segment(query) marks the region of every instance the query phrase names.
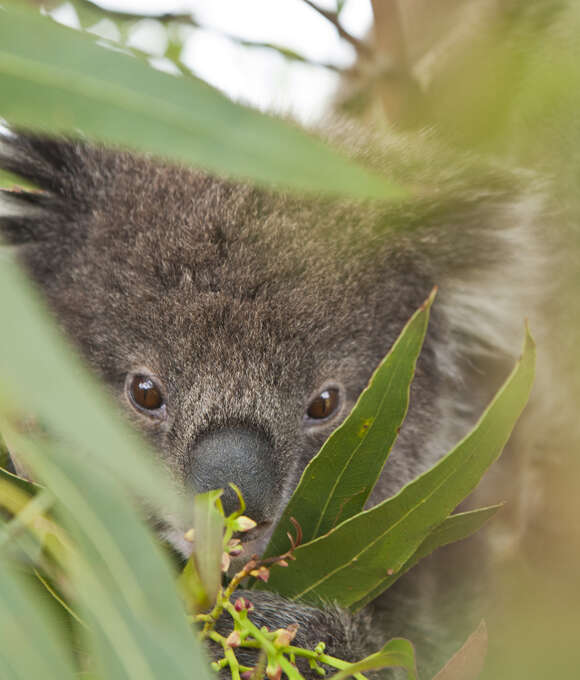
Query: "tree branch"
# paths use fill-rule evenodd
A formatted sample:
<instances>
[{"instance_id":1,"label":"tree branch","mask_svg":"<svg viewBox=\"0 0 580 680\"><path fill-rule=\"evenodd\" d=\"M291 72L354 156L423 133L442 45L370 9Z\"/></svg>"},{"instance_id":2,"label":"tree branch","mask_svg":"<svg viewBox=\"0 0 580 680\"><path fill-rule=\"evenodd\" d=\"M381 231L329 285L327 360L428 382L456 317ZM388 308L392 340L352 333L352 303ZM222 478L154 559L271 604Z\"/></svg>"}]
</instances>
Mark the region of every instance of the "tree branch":
<instances>
[{"instance_id":1,"label":"tree branch","mask_svg":"<svg viewBox=\"0 0 580 680\"><path fill-rule=\"evenodd\" d=\"M374 55L373 49L366 43L357 38L348 32L342 25L337 12L327 10L319 6L311 0L302 0L306 4L322 16L334 26L341 38L350 43L355 49L359 55L368 58L372 58Z\"/></svg>"},{"instance_id":2,"label":"tree branch","mask_svg":"<svg viewBox=\"0 0 580 680\"><path fill-rule=\"evenodd\" d=\"M341 73L346 72L335 64L309 59L289 48L269 42L255 41L248 40L211 27L202 25L191 14L176 14L166 13L153 15L107 9L102 7L92 0L73 0L74 5L88 8L114 21L138 21L144 19L151 19L166 24L172 22L180 23L198 29L211 31L238 44L243 47L268 49L278 53L288 60ZM352 75L353 69L348 69L348 76ZM181 71L184 72L180 65L176 64Z\"/></svg>"},{"instance_id":3,"label":"tree branch","mask_svg":"<svg viewBox=\"0 0 580 680\"><path fill-rule=\"evenodd\" d=\"M199 28L200 26L191 13L172 13L146 14L135 12L120 11L112 9L106 9L93 0L72 0L74 5L97 11L99 13L110 18L115 21L138 21L144 19L149 19L163 23L177 22L194 27Z\"/></svg>"}]
</instances>

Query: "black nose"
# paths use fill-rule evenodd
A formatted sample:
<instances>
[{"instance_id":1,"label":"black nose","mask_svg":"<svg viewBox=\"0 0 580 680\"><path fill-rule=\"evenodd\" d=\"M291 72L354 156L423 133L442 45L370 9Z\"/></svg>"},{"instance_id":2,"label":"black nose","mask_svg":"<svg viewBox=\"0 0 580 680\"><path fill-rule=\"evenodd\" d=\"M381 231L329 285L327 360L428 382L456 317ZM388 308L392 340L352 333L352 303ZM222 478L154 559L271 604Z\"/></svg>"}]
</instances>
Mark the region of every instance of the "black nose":
<instances>
[{"instance_id":1,"label":"black nose","mask_svg":"<svg viewBox=\"0 0 580 680\"><path fill-rule=\"evenodd\" d=\"M238 508L238 501L234 492L228 485L231 481L239 487L246 503L245 513L258 523L271 519L271 508L275 505L276 471L272 446L263 434L244 429L223 429L203 436L191 449L190 481L195 491L199 493L218 488L224 488L222 500L226 514L229 514Z\"/></svg>"}]
</instances>

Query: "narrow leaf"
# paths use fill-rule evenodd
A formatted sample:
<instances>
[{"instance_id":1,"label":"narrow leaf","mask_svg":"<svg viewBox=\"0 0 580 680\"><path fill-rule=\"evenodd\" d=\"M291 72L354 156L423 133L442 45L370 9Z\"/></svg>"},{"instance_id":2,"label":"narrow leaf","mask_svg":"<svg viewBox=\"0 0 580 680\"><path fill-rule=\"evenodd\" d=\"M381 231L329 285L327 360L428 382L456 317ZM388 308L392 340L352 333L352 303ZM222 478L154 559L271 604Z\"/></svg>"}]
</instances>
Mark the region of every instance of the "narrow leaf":
<instances>
[{"instance_id":1,"label":"narrow leaf","mask_svg":"<svg viewBox=\"0 0 580 680\"><path fill-rule=\"evenodd\" d=\"M8 257L2 259L0 269L0 311L2 319L2 333L0 339L0 410L13 417L15 409L20 408L20 413L34 416L39 422L50 425L52 431L91 455L103 465L108 466L136 494L146 498L153 506L178 513L184 510L176 503L176 495L166 475L154 464L152 454L139 438L127 428L102 389L88 373L68 344L50 321L47 312L38 299L38 295L13 261ZM15 451L19 449L11 440L10 447Z\"/></svg>"},{"instance_id":2,"label":"narrow leaf","mask_svg":"<svg viewBox=\"0 0 580 680\"><path fill-rule=\"evenodd\" d=\"M76 549L67 553L66 568L74 585L78 614L88 624L87 642L102 676L113 680L131 678L147 680L168 676L177 679L190 680L193 667L201 678L209 677L205 659L187 623L175 589L172 571L122 486L107 468L64 446L44 441L39 445L12 432L11 436L30 468L43 478L60 501L59 520L75 540Z\"/></svg>"},{"instance_id":3,"label":"narrow leaf","mask_svg":"<svg viewBox=\"0 0 580 680\"><path fill-rule=\"evenodd\" d=\"M5 483L17 488L29 496L35 495L42 487L29 480L23 478L5 469L0 467L0 483L3 484Z\"/></svg>"},{"instance_id":4,"label":"narrow leaf","mask_svg":"<svg viewBox=\"0 0 580 680\"><path fill-rule=\"evenodd\" d=\"M273 570L267 587L291 599L302 599L316 604L335 600L343 606L359 608L403 568L425 539L474 488L485 471L500 454L529 396L533 381L535 358L535 346L526 328L526 338L522 357L473 430L449 453L431 469L406 486L395 496L341 524L326 535L300 547L294 552L295 560L287 570Z\"/></svg>"},{"instance_id":5,"label":"narrow leaf","mask_svg":"<svg viewBox=\"0 0 580 680\"><path fill-rule=\"evenodd\" d=\"M0 560L0 629L2 633L2 644L0 650L0 666L3 678L14 680L30 680L34 678L46 678L48 668L52 677L61 680L74 680L76 674L73 670L73 663L68 645L56 617L52 616L44 601L32 587L5 560Z\"/></svg>"},{"instance_id":6,"label":"narrow leaf","mask_svg":"<svg viewBox=\"0 0 580 680\"><path fill-rule=\"evenodd\" d=\"M203 584L194 559L190 557L177 580L177 586L185 605L187 612L191 614L195 614L205 609L209 609L213 604L210 599Z\"/></svg>"},{"instance_id":7,"label":"narrow leaf","mask_svg":"<svg viewBox=\"0 0 580 680\"><path fill-rule=\"evenodd\" d=\"M388 575L375 589L370 592L359 602L350 606L354 609L358 609L374 599L387 589L397 580L420 561L438 548L467 538L477 532L503 506L500 504L488 507L449 516L426 537L415 552L398 572Z\"/></svg>"},{"instance_id":8,"label":"narrow leaf","mask_svg":"<svg viewBox=\"0 0 580 680\"><path fill-rule=\"evenodd\" d=\"M407 640L403 638L393 638L378 652L373 654L358 662L352 664L329 678L329 680L343 680L357 673L359 673L387 668L401 668L405 670L407 680L416 680L416 665L413 645Z\"/></svg>"},{"instance_id":9,"label":"narrow leaf","mask_svg":"<svg viewBox=\"0 0 580 680\"><path fill-rule=\"evenodd\" d=\"M113 680L153 680L158 677L191 679L192 667L201 679L208 673L205 658L187 622L174 585L174 574L140 517L131 498L147 498L150 512L159 507L180 517L182 509L176 502L174 488L143 442L127 428L103 391L99 390L49 320L31 288L9 256L4 258L0 267L0 308L2 316L2 333L0 339L0 415L4 414L1 428L36 479L41 479L61 503L57 517L79 548L64 555L78 599L75 606L92 631L90 641L103 676ZM15 414L29 413L56 435L36 443L14 428ZM26 677L42 677L34 672Z\"/></svg>"},{"instance_id":10,"label":"narrow leaf","mask_svg":"<svg viewBox=\"0 0 580 680\"><path fill-rule=\"evenodd\" d=\"M301 526L304 543L313 540L362 510L379 476L392 447L408 408L410 385L428 324L430 308L436 293L436 288L406 325L391 349L379 366L348 417L330 436L320 451L308 465L276 528L265 554L267 556L283 553L288 547L287 532L293 528L289 518L294 517Z\"/></svg>"},{"instance_id":11,"label":"narrow leaf","mask_svg":"<svg viewBox=\"0 0 580 680\"><path fill-rule=\"evenodd\" d=\"M283 185L310 192L328 192L367 198L401 196L403 192L381 177L357 165L295 126L231 102L225 96L198 79L172 76L155 70L137 58L98 46L94 37L71 30L7 0L0 12L0 89L3 98L0 114L10 122L47 131L78 135L78 129L103 142L124 145L241 178L249 178L268 185Z\"/></svg>"},{"instance_id":12,"label":"narrow leaf","mask_svg":"<svg viewBox=\"0 0 580 680\"><path fill-rule=\"evenodd\" d=\"M12 479L14 476L10 473L2 469L0 472L0 507L8 511L10 514L15 515L20 512L31 500L33 496L26 487L22 486ZM18 480L21 478L14 477Z\"/></svg>"},{"instance_id":13,"label":"narrow leaf","mask_svg":"<svg viewBox=\"0 0 580 680\"><path fill-rule=\"evenodd\" d=\"M224 518L216 508L215 502L221 495L222 491L211 491L204 494L197 495L194 500L193 525L195 530L194 549L193 555L199 576L208 600L208 606L213 605L221 583L221 573L220 566L223 549L223 536Z\"/></svg>"}]
</instances>

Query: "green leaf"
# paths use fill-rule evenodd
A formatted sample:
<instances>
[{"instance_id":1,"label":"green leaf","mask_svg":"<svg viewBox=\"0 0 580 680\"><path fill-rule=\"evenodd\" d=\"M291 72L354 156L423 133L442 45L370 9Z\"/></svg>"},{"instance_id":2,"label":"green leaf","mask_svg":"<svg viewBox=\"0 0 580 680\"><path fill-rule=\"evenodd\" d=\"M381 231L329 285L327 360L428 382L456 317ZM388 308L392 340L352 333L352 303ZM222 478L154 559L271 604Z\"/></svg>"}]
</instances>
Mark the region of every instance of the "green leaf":
<instances>
[{"instance_id":1,"label":"green leaf","mask_svg":"<svg viewBox=\"0 0 580 680\"><path fill-rule=\"evenodd\" d=\"M151 680L160 677L190 680L193 667L200 678L209 677L208 666L188 625L175 588L172 571L123 487L110 471L76 450L59 444L43 441L41 445L11 432L12 437L30 468L45 479L48 486L59 499L58 519L74 539L75 548L68 553L65 565L74 587L76 607L79 615L88 625L87 644L102 676L114 680L136 679Z\"/></svg>"},{"instance_id":2,"label":"green leaf","mask_svg":"<svg viewBox=\"0 0 580 680\"><path fill-rule=\"evenodd\" d=\"M474 488L485 471L500 454L528 398L533 382L535 359L535 345L527 330L522 357L473 430L449 453L431 469L403 488L399 493L375 507L351 518L325 535L297 548L290 569L272 570L267 587L293 600L299 599L318 604L332 600L356 610L363 606L387 586L391 577L401 571L427 537Z\"/></svg>"},{"instance_id":3,"label":"green leaf","mask_svg":"<svg viewBox=\"0 0 580 680\"><path fill-rule=\"evenodd\" d=\"M216 501L221 495L223 491L219 490L197 495L194 500L193 523L195 534L192 557L189 562L195 561L195 574L199 575L200 583L202 585L206 601L202 606L209 607L214 604L221 582L221 571L220 567L223 550L223 539L224 517L216 508Z\"/></svg>"},{"instance_id":4,"label":"green leaf","mask_svg":"<svg viewBox=\"0 0 580 680\"><path fill-rule=\"evenodd\" d=\"M0 482L5 482L16 487L30 496L35 495L42 487L29 480L23 478L9 471L4 468L0 467ZM1 500L0 505L2 505Z\"/></svg>"},{"instance_id":5,"label":"green leaf","mask_svg":"<svg viewBox=\"0 0 580 680\"><path fill-rule=\"evenodd\" d=\"M438 548L464 539L474 534L486 524L502 506L502 504L491 506L471 511L450 515L426 537L412 556L408 559L400 570L382 581L373 591L369 592L365 598L366 602L371 601L391 586L397 580L420 561Z\"/></svg>"},{"instance_id":6,"label":"green leaf","mask_svg":"<svg viewBox=\"0 0 580 680\"><path fill-rule=\"evenodd\" d=\"M6 10L0 10L0 89L3 98L0 114L11 123L52 132L75 134L80 130L98 141L127 146L237 177L252 179L263 184L285 186L310 192L324 192L364 198L383 198L401 196L403 192L385 179L357 165L295 126L234 103L199 79L173 76L154 70L138 59L97 45L92 37L58 25L49 19L5 1Z\"/></svg>"},{"instance_id":7,"label":"green leaf","mask_svg":"<svg viewBox=\"0 0 580 680\"><path fill-rule=\"evenodd\" d=\"M52 678L62 680L74 680L73 664L69 647L66 643L58 622L35 592L21 575L4 560L0 560L0 629L2 636L2 644L0 650L0 667L2 671L2 677L11 680L31 680L37 678Z\"/></svg>"},{"instance_id":8,"label":"green leaf","mask_svg":"<svg viewBox=\"0 0 580 680\"><path fill-rule=\"evenodd\" d=\"M209 609L212 605L200 576L194 558L190 557L177 580L178 589L186 607L186 611L190 614L195 614L205 609Z\"/></svg>"},{"instance_id":9,"label":"green leaf","mask_svg":"<svg viewBox=\"0 0 580 680\"><path fill-rule=\"evenodd\" d=\"M120 417L48 320L47 313L38 305L30 285L7 257L0 268L0 312L2 320L2 342L0 354L0 414L4 414L2 428L28 468L49 487L62 505L57 517L78 545L67 564L78 600L75 606L93 633L89 639L104 678L151 680L158 677L191 678L192 667L200 678L208 677L207 663L187 622L175 589L173 573L129 498L148 498L149 509L161 508L179 517L183 510L176 502L174 489L142 441L121 422ZM36 445L13 428L14 414L25 412L46 426L55 436Z\"/></svg>"},{"instance_id":10,"label":"green leaf","mask_svg":"<svg viewBox=\"0 0 580 680\"><path fill-rule=\"evenodd\" d=\"M0 558L7 558L23 564L40 559L42 551L42 539L37 535L33 537L26 530L31 517L35 516L36 510L40 513L52 503L53 499L51 495L43 491L38 492L40 488L0 467L0 543Z\"/></svg>"},{"instance_id":11,"label":"green leaf","mask_svg":"<svg viewBox=\"0 0 580 680\"><path fill-rule=\"evenodd\" d=\"M153 506L182 514L184 509L178 505L173 488L166 477L154 463L152 454L137 435L129 430L101 388L88 373L68 344L49 321L48 314L38 301L38 295L13 261L5 256L0 265L0 317L2 321L2 332L0 349L0 411L10 414L19 409L21 414L34 415L39 422L50 425L51 430L111 469L135 493L147 498Z\"/></svg>"},{"instance_id":12,"label":"green leaf","mask_svg":"<svg viewBox=\"0 0 580 680\"><path fill-rule=\"evenodd\" d=\"M417 680L415 656L413 645L407 640L403 638L393 638L379 651L358 662L354 663L330 677L329 680L343 680L357 673L388 668L401 668L407 671L406 676L408 680Z\"/></svg>"},{"instance_id":13,"label":"green leaf","mask_svg":"<svg viewBox=\"0 0 580 680\"><path fill-rule=\"evenodd\" d=\"M477 532L493 517L504 504L498 504L492 506L450 515L427 536L413 555L404 565L405 572L439 547L465 539Z\"/></svg>"},{"instance_id":14,"label":"green leaf","mask_svg":"<svg viewBox=\"0 0 580 680\"><path fill-rule=\"evenodd\" d=\"M407 411L410 385L428 324L429 312L436 293L436 289L408 322L393 346L372 377L367 388L363 391L351 413L341 426L334 431L315 458L309 463L275 530L265 554L269 556L284 553L288 547L287 532L293 529L289 518L294 517L301 526L304 543L313 540L362 510L383 468Z\"/></svg>"}]
</instances>

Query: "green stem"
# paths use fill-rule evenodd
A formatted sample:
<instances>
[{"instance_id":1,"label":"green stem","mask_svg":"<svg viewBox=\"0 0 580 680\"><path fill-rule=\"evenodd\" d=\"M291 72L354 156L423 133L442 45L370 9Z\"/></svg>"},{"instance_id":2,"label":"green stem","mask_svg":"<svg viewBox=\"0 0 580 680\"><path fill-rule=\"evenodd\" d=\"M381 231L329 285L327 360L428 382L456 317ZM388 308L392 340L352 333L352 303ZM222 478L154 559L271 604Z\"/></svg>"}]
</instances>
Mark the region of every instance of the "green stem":
<instances>
[{"instance_id":1,"label":"green stem","mask_svg":"<svg viewBox=\"0 0 580 680\"><path fill-rule=\"evenodd\" d=\"M338 669L341 670L348 668L351 664L351 663L323 653L322 654L317 652L293 646L285 648L289 653L306 658L315 660Z\"/></svg>"},{"instance_id":2,"label":"green stem","mask_svg":"<svg viewBox=\"0 0 580 680\"><path fill-rule=\"evenodd\" d=\"M232 676L232 680L241 680L239 669L239 664L235 655L234 650L226 645L224 645L224 653L228 663Z\"/></svg>"},{"instance_id":3,"label":"green stem","mask_svg":"<svg viewBox=\"0 0 580 680\"><path fill-rule=\"evenodd\" d=\"M226 610L238 625L241 630L251 635L255 640L255 642L246 641L242 642L241 646L246 647L255 647L263 649L271 659L276 659L289 679L290 680L303 680L302 676L299 672L284 655L284 651L289 648L277 648L265 633L263 633L247 616L243 617L236 611L234 606L228 601L223 605Z\"/></svg>"},{"instance_id":4,"label":"green stem","mask_svg":"<svg viewBox=\"0 0 580 680\"><path fill-rule=\"evenodd\" d=\"M231 609L230 614L233 610L237 617L237 613L231 604L230 599L233 594L242 581L248 576L250 571L254 568L255 563L249 562L243 569L234 576L225 590L220 590L217 597L215 606L209 614L203 615L205 623L201 636L202 641L208 635L221 615L226 605L230 605Z\"/></svg>"},{"instance_id":5,"label":"green stem","mask_svg":"<svg viewBox=\"0 0 580 680\"><path fill-rule=\"evenodd\" d=\"M347 669L352 663L337 658L333 656L294 646L288 646L283 648L284 652L309 659L313 659L317 661L341 670ZM264 644L256 638L252 630L252 634L256 639L256 641L247 640L240 645L247 648L262 648ZM363 674L357 673L354 677L366 680Z\"/></svg>"},{"instance_id":6,"label":"green stem","mask_svg":"<svg viewBox=\"0 0 580 680\"><path fill-rule=\"evenodd\" d=\"M269 659L279 664L289 680L303 680L303 677L295 666L286 656L310 659L322 664L341 670L347 670L352 664L327 654L294 646L279 647L274 644L272 633L265 633L249 619L246 612L242 615L235 608L230 599L242 580L246 577L253 566L246 565L244 569L234 576L227 588L219 593L213 610L208 614L196 616L196 620L206 622L201 635L202 639L206 637L221 645L224 651L224 657L218 664L220 668L229 667L233 680L240 680L240 665L233 649L227 645L226 638L215 631L214 626L224 610L231 616L242 639L240 647L260 649L267 653ZM357 680L367 680L362 673L352 673L353 677ZM244 665L243 671L248 670Z\"/></svg>"}]
</instances>

